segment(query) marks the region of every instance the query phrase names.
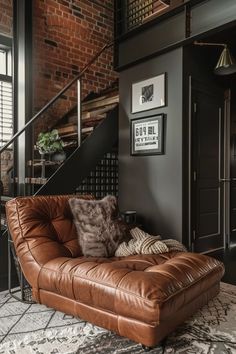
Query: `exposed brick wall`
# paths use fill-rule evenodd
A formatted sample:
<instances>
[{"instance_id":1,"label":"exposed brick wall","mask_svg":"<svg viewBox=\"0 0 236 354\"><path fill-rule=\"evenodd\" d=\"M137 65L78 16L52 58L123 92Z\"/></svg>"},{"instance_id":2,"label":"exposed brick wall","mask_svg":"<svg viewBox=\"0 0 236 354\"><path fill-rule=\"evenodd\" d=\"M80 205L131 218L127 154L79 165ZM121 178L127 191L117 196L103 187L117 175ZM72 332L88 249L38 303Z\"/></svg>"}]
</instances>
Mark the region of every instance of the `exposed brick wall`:
<instances>
[{"instance_id":1,"label":"exposed brick wall","mask_svg":"<svg viewBox=\"0 0 236 354\"><path fill-rule=\"evenodd\" d=\"M34 31L33 64L34 86L34 100L33 105L35 113L56 94L57 94L64 85L70 81L103 46L113 38L113 0L97 0L93 1L83 0L34 0ZM113 71L112 66L113 49L108 49L99 59L84 76L83 83L83 96L87 95L90 91L98 92L112 84L117 79L117 74ZM50 110L50 117L45 117L44 122L38 123L37 132L49 129L57 120L64 109L75 105L76 100L74 86L71 91Z\"/></svg>"},{"instance_id":2,"label":"exposed brick wall","mask_svg":"<svg viewBox=\"0 0 236 354\"><path fill-rule=\"evenodd\" d=\"M12 34L13 27L12 26L13 19L12 12L12 0L0 0L0 34L11 36Z\"/></svg>"},{"instance_id":3,"label":"exposed brick wall","mask_svg":"<svg viewBox=\"0 0 236 354\"><path fill-rule=\"evenodd\" d=\"M35 113L46 104L54 95L58 93L63 86L70 81L103 46L113 38L113 0L96 0L92 1L84 0L33 0L33 91L34 95L33 104L33 109ZM90 91L98 92L109 86L117 79L117 75L113 70L112 64L113 48L104 53L85 75L83 81L83 96L87 95ZM37 123L35 135L37 136L38 132L50 129L65 110L75 105L76 101L74 86L50 111L45 117L45 119ZM13 32L12 23L12 0L0 0L0 34L11 36ZM8 150L2 157L2 177L4 180L4 187L6 193L7 191L7 176L4 176L6 172L12 164L12 153Z\"/></svg>"}]
</instances>

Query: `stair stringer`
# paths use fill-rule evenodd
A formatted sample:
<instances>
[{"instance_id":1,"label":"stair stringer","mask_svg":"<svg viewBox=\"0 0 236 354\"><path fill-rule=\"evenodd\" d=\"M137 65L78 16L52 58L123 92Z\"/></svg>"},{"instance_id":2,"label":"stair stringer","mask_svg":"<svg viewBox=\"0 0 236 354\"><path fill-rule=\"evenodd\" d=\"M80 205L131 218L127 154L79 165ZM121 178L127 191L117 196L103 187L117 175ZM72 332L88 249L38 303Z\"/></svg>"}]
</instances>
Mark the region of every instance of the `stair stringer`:
<instances>
[{"instance_id":1,"label":"stair stringer","mask_svg":"<svg viewBox=\"0 0 236 354\"><path fill-rule=\"evenodd\" d=\"M98 125L91 135L86 138L82 143L57 170L39 190L34 195L46 195L69 194L74 194L76 189L95 167L103 157L105 153L109 152L118 142L118 106L108 113L106 118Z\"/></svg>"}]
</instances>

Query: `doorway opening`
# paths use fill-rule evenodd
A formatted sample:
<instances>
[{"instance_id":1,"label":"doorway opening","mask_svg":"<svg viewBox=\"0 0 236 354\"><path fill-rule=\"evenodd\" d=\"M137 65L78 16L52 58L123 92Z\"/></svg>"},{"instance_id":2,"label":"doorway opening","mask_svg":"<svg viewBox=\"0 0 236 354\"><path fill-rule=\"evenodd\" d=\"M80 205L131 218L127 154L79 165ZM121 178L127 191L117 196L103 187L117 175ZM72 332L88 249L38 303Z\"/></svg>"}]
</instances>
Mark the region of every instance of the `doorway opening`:
<instances>
[{"instance_id":1,"label":"doorway opening","mask_svg":"<svg viewBox=\"0 0 236 354\"><path fill-rule=\"evenodd\" d=\"M184 219L184 224L188 220L188 242L191 249L197 252L206 253L225 248L236 246L236 74L220 76L214 74L214 70L221 52L222 47L212 47L198 46L193 44L184 48L184 67L185 95L188 99L185 107L187 120L184 134L187 138L184 142L185 153L184 158L186 163L184 165L189 167L184 171L184 190L188 217ZM236 33L235 27L203 39L204 42L223 43L228 45L234 57L236 56L236 44L234 40Z\"/></svg>"}]
</instances>

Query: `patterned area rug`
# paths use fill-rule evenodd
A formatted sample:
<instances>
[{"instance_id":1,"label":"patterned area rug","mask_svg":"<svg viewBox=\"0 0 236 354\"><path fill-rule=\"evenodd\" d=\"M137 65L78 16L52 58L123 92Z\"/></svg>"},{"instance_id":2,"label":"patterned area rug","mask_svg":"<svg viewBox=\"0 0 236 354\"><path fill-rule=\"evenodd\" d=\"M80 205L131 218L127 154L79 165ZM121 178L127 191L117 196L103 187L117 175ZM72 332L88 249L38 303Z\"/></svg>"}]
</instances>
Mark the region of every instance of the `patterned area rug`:
<instances>
[{"instance_id":1,"label":"patterned area rug","mask_svg":"<svg viewBox=\"0 0 236 354\"><path fill-rule=\"evenodd\" d=\"M140 345L113 333L92 325L82 320L72 317L38 304L29 305L18 302L10 297L7 292L0 293L0 354L95 354L99 353L104 354L136 354L145 353ZM228 284L221 283L221 291L219 295L200 310L190 319L181 326L172 334L168 338L164 346L155 348L148 352L150 354L165 354L169 353L182 354L236 354L236 287Z\"/></svg>"}]
</instances>

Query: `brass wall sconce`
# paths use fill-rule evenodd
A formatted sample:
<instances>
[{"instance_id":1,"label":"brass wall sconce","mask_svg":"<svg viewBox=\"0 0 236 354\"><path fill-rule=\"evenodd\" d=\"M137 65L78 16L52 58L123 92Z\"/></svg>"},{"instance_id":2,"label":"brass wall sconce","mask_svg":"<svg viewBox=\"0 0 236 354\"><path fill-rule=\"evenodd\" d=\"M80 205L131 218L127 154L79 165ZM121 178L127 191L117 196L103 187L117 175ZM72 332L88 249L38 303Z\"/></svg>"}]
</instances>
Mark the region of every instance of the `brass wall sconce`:
<instances>
[{"instance_id":1,"label":"brass wall sconce","mask_svg":"<svg viewBox=\"0 0 236 354\"><path fill-rule=\"evenodd\" d=\"M195 41L194 42L195 45L204 46L210 46L223 47L223 50L218 61L214 70L215 75L227 75L232 74L236 72L236 62L229 49L227 45L228 44L220 43L212 43Z\"/></svg>"}]
</instances>

